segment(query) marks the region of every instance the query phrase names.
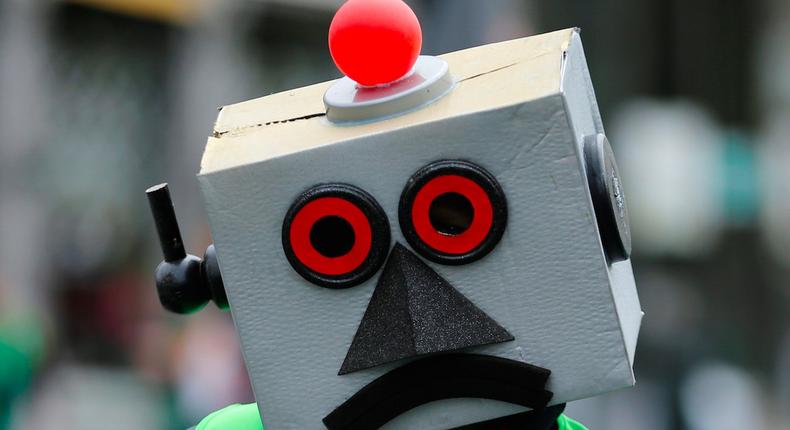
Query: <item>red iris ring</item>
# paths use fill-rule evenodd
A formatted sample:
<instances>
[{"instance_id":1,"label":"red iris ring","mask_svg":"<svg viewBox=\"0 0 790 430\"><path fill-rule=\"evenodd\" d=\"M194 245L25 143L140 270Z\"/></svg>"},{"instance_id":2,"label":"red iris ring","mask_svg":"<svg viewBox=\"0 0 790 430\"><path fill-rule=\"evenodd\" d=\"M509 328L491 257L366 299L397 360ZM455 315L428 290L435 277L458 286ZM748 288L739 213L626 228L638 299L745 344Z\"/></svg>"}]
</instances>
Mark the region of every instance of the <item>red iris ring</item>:
<instances>
[{"instance_id":1,"label":"red iris ring","mask_svg":"<svg viewBox=\"0 0 790 430\"><path fill-rule=\"evenodd\" d=\"M412 204L411 218L416 233L425 244L440 252L451 255L462 255L470 252L480 245L486 238L493 223L493 209L491 201L484 189L474 181L459 175L451 174L436 177L428 181L417 193ZM463 196L471 205L473 209L473 216L471 224L462 232L458 234L447 234L440 231L432 224L430 217L430 209L436 198L447 193L454 193Z\"/></svg>"},{"instance_id":2,"label":"red iris ring","mask_svg":"<svg viewBox=\"0 0 790 430\"><path fill-rule=\"evenodd\" d=\"M344 275L352 272L358 268L365 260L370 251L372 243L372 234L369 220L359 207L340 197L323 197L311 201L298 211L292 222L290 230L290 242L294 253L301 263L311 270L324 275L335 276ZM350 225L354 233L354 242L351 250L344 254L336 257L329 257L324 255L317 250L311 240L311 232L317 221L330 216L339 217Z\"/></svg>"},{"instance_id":3,"label":"red iris ring","mask_svg":"<svg viewBox=\"0 0 790 430\"><path fill-rule=\"evenodd\" d=\"M287 258L294 269L304 278L317 285L330 288L348 288L359 284L370 278L385 261L390 239L389 225L384 211L372 197L361 189L345 184L323 184L315 187L305 192L295 201L285 218L283 226L283 247ZM350 227L350 246L339 255L326 255L319 250L313 240L312 234L317 223L330 217L338 218Z\"/></svg>"},{"instance_id":4,"label":"red iris ring","mask_svg":"<svg viewBox=\"0 0 790 430\"><path fill-rule=\"evenodd\" d=\"M407 240L413 248L426 258L435 262L452 265L466 264L481 258L493 250L503 235L507 220L507 203L502 188L492 175L477 165L464 161L440 161L426 166L412 176L401 197L399 215L402 231ZM473 215L468 226L457 234L449 234L440 230L433 224L430 214L431 208L438 197L449 194L457 194L466 200L472 208Z\"/></svg>"}]
</instances>

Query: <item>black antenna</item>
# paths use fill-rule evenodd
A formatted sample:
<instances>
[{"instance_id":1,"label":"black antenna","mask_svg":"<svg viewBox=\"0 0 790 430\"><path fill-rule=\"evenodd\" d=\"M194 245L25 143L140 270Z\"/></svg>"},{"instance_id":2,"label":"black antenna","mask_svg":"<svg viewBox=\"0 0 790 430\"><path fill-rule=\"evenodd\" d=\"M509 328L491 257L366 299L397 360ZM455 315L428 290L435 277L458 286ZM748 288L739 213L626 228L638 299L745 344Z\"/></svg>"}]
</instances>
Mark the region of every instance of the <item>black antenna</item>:
<instances>
[{"instance_id":1,"label":"black antenna","mask_svg":"<svg viewBox=\"0 0 790 430\"><path fill-rule=\"evenodd\" d=\"M167 310L181 314L192 313L204 307L209 300L213 300L220 309L228 309L228 302L218 265L214 244L210 245L202 258L186 253L167 183L163 183L150 188L146 191L165 260L156 268L156 284L160 301Z\"/></svg>"},{"instance_id":2,"label":"black antenna","mask_svg":"<svg viewBox=\"0 0 790 430\"><path fill-rule=\"evenodd\" d=\"M186 254L179 228L174 208L167 183L163 183L150 188L146 192L151 210L153 215L165 261L170 262L174 262L185 258Z\"/></svg>"}]
</instances>

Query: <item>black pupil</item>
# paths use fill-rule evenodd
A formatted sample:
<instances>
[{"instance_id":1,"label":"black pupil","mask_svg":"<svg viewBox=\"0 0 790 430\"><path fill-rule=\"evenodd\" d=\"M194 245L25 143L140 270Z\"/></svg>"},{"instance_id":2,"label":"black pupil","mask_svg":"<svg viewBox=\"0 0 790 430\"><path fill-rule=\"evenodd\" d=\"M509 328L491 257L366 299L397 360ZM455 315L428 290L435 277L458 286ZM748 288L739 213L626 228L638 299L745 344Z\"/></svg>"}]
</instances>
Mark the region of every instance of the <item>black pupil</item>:
<instances>
[{"instance_id":1,"label":"black pupil","mask_svg":"<svg viewBox=\"0 0 790 430\"><path fill-rule=\"evenodd\" d=\"M326 257L333 258L345 255L349 253L353 247L355 242L355 235L352 226L343 218L336 216L326 216L315 222L310 232L310 239L313 247L321 254Z\"/></svg>"},{"instance_id":2,"label":"black pupil","mask_svg":"<svg viewBox=\"0 0 790 430\"><path fill-rule=\"evenodd\" d=\"M430 222L438 232L447 235L457 235L462 233L467 230L473 221L474 213L474 209L470 201L465 197L460 194L451 192L440 195L434 199L430 206L429 211Z\"/></svg>"}]
</instances>

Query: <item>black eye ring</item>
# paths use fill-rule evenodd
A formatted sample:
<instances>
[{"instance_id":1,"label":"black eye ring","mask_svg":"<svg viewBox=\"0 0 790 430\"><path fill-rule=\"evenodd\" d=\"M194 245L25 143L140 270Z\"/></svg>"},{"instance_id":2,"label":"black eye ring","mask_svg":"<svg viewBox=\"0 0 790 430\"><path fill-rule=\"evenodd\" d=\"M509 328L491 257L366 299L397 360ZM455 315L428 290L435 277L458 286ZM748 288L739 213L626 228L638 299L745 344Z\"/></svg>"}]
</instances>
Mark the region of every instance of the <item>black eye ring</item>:
<instances>
[{"instance_id":1,"label":"black eye ring","mask_svg":"<svg viewBox=\"0 0 790 430\"><path fill-rule=\"evenodd\" d=\"M282 230L282 244L287 259L296 272L313 284L332 289L349 288L360 284L371 278L386 261L390 243L389 223L385 212L372 196L359 188L346 184L320 184L302 193L291 206L285 217Z\"/></svg>"},{"instance_id":2,"label":"black eye ring","mask_svg":"<svg viewBox=\"0 0 790 430\"><path fill-rule=\"evenodd\" d=\"M432 163L422 168L409 179L401 196L399 207L399 220L402 232L411 246L424 257L434 262L447 265L461 265L477 261L492 251L502 238L507 224L507 203L503 189L493 175L478 165L463 160L444 160Z\"/></svg>"}]
</instances>

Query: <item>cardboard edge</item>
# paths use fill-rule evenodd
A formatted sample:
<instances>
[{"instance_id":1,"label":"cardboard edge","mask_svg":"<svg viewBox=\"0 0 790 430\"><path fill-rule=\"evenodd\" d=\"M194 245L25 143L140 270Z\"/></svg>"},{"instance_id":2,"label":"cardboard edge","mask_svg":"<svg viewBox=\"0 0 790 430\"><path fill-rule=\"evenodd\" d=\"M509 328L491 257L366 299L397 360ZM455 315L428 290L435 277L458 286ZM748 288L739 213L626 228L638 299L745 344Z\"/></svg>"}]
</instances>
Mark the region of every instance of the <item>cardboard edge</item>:
<instances>
[{"instance_id":1,"label":"cardboard edge","mask_svg":"<svg viewBox=\"0 0 790 430\"><path fill-rule=\"evenodd\" d=\"M240 346L243 364L248 375L252 375L254 371L250 365L251 361L247 358L247 351L252 350L244 343L248 336L242 336L242 327L238 324L238 320L236 315L237 303L235 303L238 298L235 294L227 294L229 305L229 310L234 327ZM210 208L215 199L210 197L219 192L213 187L211 175L197 175L201 195L208 219L209 224L212 228L217 224L217 220L211 215L221 212ZM216 249L218 264L221 273L223 273L223 264L222 259L224 244L220 241L215 240L214 244ZM265 419L262 406L256 396L255 401L262 419L265 423ZM253 396L255 396L254 383L251 377L249 382L253 390ZM225 280L228 277L223 276Z\"/></svg>"},{"instance_id":2,"label":"cardboard edge","mask_svg":"<svg viewBox=\"0 0 790 430\"><path fill-rule=\"evenodd\" d=\"M586 172L583 155L583 141L586 134L605 133L584 52L579 29L573 31L570 44L563 54L563 64L561 70L561 83L560 90L574 135L581 171ZM601 244L602 263L609 279L609 292L616 315L623 347L623 358L627 363L628 374L621 375L626 386L632 386L636 383L633 368L637 337L643 313L639 302L631 266L630 260L609 265L603 256L604 252ZM589 203L592 219L596 220L592 205L589 187L585 181L584 186ZM597 220L593 225L598 232Z\"/></svg>"},{"instance_id":3,"label":"cardboard edge","mask_svg":"<svg viewBox=\"0 0 790 430\"><path fill-rule=\"evenodd\" d=\"M324 121L325 112L322 102L323 93L333 81L328 81L300 88L221 107L213 128L212 134L208 137L201 161L201 173L208 173L235 167L227 163L220 163L216 167L216 150L208 149L220 144L220 139L242 139L263 125L300 121ZM543 34L480 46L445 54L440 57L457 64L451 71L457 83L462 82L529 62L546 55L556 54L561 56L571 42L575 29L567 28ZM482 50L489 50L497 52L509 52L519 47L529 47L529 55L502 55L502 59L496 59L498 55L492 55L494 59L485 64L483 73L474 67L476 54ZM275 118L269 113L258 115L257 111L271 112L265 106L278 101L285 106L296 106L300 108L283 113L278 113ZM502 105L474 112L483 112L503 107ZM561 92L558 84L555 93ZM514 56L518 61L512 63ZM539 98L549 94L541 94ZM557 82L562 83L558 76ZM406 123L404 127L412 126Z\"/></svg>"},{"instance_id":4,"label":"cardboard edge","mask_svg":"<svg viewBox=\"0 0 790 430\"><path fill-rule=\"evenodd\" d=\"M212 131L216 135L223 135L237 130L256 126L259 123L274 123L287 121L324 111L323 94L337 79L333 79L240 102L221 107L217 120ZM503 54L501 61L496 54L488 57L487 71L473 70L480 52L512 52L528 45L532 45L528 56L514 55L509 58L517 57L516 64L550 53L564 50L569 42L574 29L566 28L545 33L482 45L440 55L439 57L451 63L456 62L456 67L451 72L457 80L462 81L471 78L480 73L484 74L514 64ZM261 114L261 108L272 104L284 107L275 113L266 108ZM245 113L256 112L255 118L247 118ZM239 117L246 118L247 121L234 121ZM295 111L291 106L298 107Z\"/></svg>"}]
</instances>

